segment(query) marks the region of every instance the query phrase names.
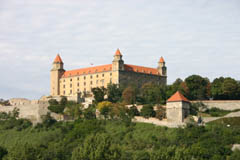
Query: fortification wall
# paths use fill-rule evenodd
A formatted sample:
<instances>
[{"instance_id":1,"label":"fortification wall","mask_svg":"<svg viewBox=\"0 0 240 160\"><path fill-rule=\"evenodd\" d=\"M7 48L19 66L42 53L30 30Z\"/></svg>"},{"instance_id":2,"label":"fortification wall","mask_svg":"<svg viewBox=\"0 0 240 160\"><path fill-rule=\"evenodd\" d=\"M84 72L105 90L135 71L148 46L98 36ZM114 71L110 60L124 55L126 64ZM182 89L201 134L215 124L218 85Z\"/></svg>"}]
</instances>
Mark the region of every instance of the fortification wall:
<instances>
[{"instance_id":1,"label":"fortification wall","mask_svg":"<svg viewBox=\"0 0 240 160\"><path fill-rule=\"evenodd\" d=\"M132 84L136 85L140 87L144 84L146 83L153 82L151 83L162 84L166 84L166 77L162 77L157 75L147 74L146 72L146 74L134 72L123 71L119 71L119 83L123 85L127 85Z\"/></svg>"},{"instance_id":2,"label":"fortification wall","mask_svg":"<svg viewBox=\"0 0 240 160\"><path fill-rule=\"evenodd\" d=\"M240 100L210 100L206 101L191 101L191 103L201 102L207 106L208 108L212 108L214 107L225 110L231 110L240 109Z\"/></svg>"},{"instance_id":3,"label":"fortification wall","mask_svg":"<svg viewBox=\"0 0 240 160\"><path fill-rule=\"evenodd\" d=\"M20 105L2 106L0 108L0 112L7 112L5 113L11 112L14 108L18 108L19 110L19 116L20 118L24 118L28 119L34 124L41 122L41 117L42 115L46 115L48 111L48 103L43 101L32 101L28 104Z\"/></svg>"}]
</instances>

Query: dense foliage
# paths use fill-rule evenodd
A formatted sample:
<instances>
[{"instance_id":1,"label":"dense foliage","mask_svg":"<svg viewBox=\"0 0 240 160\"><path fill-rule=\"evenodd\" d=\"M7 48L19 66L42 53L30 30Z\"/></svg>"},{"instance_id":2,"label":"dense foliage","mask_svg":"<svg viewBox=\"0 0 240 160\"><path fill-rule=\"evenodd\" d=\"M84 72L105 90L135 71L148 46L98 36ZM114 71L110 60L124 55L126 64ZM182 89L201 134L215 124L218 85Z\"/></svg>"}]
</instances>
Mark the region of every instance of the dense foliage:
<instances>
[{"instance_id":1,"label":"dense foliage","mask_svg":"<svg viewBox=\"0 0 240 160\"><path fill-rule=\"evenodd\" d=\"M3 156L3 160L48 160L52 159L59 160L115 160L137 160L142 159L146 160L187 159L193 159L203 160L214 159L212 160L240 159L239 151L231 152L231 144L240 143L240 134L239 119L234 121L235 125L227 126L217 122L205 127L194 126L190 125L185 128L180 128L172 129L164 127L160 127L149 124L137 123L131 123L127 126L123 121L113 120L99 120L95 119L89 120L82 118L78 120L70 122L53 122L49 126L49 121L45 121L40 125L34 127L30 125L20 131L17 129L18 121L11 124L6 121L1 121L2 125L12 125L15 127L6 127L0 129L0 160Z\"/></svg>"}]
</instances>

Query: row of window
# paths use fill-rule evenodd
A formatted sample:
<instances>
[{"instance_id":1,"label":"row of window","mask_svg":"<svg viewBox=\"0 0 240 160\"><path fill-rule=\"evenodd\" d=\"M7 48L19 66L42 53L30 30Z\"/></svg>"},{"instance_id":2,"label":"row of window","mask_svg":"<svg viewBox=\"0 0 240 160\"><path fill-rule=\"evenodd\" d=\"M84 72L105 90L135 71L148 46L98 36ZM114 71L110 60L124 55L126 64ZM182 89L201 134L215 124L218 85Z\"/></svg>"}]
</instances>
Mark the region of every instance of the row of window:
<instances>
[{"instance_id":1,"label":"row of window","mask_svg":"<svg viewBox=\"0 0 240 160\"><path fill-rule=\"evenodd\" d=\"M96 85L98 85L99 81L101 85L104 85L104 79L100 80L96 80ZM80 83L77 83L77 87L80 87ZM93 81L90 81L90 85L94 84L93 83ZM66 87L65 83L63 86L64 90ZM86 82L84 82L83 85L86 86ZM70 84L70 88L72 88L72 86L74 85ZM112 83L112 79L110 79L110 83Z\"/></svg>"},{"instance_id":2,"label":"row of window","mask_svg":"<svg viewBox=\"0 0 240 160\"><path fill-rule=\"evenodd\" d=\"M90 75L90 79L94 78L93 77L93 75ZM86 80L86 76L82 77L85 79L83 80ZM78 82L80 79L78 76L77 78ZM100 76L97 74L96 77L97 78ZM110 76L112 76L112 73L110 73ZM104 74L102 74L102 77L104 77ZM72 78L70 80L72 83ZM65 79L62 81L65 82Z\"/></svg>"},{"instance_id":3,"label":"row of window","mask_svg":"<svg viewBox=\"0 0 240 160\"><path fill-rule=\"evenodd\" d=\"M64 89L63 94L64 95L66 95L66 91ZM70 90L69 94L72 94L73 92L74 91ZM77 89L78 94L80 91L80 89ZM84 88L84 92L86 92L86 88Z\"/></svg>"}]
</instances>

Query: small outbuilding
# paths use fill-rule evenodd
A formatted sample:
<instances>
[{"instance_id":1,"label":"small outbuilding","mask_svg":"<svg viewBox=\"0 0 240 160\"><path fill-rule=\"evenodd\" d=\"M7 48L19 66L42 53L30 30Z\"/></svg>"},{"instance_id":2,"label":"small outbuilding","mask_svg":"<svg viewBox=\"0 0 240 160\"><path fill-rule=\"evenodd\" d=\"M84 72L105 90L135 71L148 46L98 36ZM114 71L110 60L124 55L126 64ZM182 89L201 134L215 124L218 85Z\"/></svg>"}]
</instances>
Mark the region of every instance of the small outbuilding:
<instances>
[{"instance_id":1,"label":"small outbuilding","mask_svg":"<svg viewBox=\"0 0 240 160\"><path fill-rule=\"evenodd\" d=\"M167 121L171 122L182 123L183 123L185 118L189 115L190 109L190 101L185 97L178 91L167 100L166 111Z\"/></svg>"}]
</instances>

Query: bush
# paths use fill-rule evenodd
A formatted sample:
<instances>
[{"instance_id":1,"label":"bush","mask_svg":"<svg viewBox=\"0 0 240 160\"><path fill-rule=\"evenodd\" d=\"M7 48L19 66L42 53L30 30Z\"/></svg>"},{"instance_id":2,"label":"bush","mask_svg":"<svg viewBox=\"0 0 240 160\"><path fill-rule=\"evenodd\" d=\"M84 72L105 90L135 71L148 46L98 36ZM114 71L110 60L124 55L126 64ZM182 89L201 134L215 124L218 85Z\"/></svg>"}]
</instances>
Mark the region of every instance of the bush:
<instances>
[{"instance_id":1,"label":"bush","mask_svg":"<svg viewBox=\"0 0 240 160\"><path fill-rule=\"evenodd\" d=\"M141 115L140 114L136 106L134 105L132 106L131 106L129 110L129 115L132 117L137 116Z\"/></svg>"},{"instance_id":2,"label":"bush","mask_svg":"<svg viewBox=\"0 0 240 160\"><path fill-rule=\"evenodd\" d=\"M150 104L146 105L143 105L143 108L141 110L140 115L146 118L153 117L155 117L156 113L153 108L153 105L148 105Z\"/></svg>"},{"instance_id":3,"label":"bush","mask_svg":"<svg viewBox=\"0 0 240 160\"><path fill-rule=\"evenodd\" d=\"M166 109L160 106L161 107L158 107L156 111L154 112L156 112L156 116L155 117L160 120L164 119L165 117L166 119Z\"/></svg>"},{"instance_id":4,"label":"bush","mask_svg":"<svg viewBox=\"0 0 240 160\"><path fill-rule=\"evenodd\" d=\"M113 105L112 103L107 101L103 101L103 102L98 103L97 108L100 112L103 116L104 115L105 118L107 118L110 113L112 109Z\"/></svg>"},{"instance_id":5,"label":"bush","mask_svg":"<svg viewBox=\"0 0 240 160\"><path fill-rule=\"evenodd\" d=\"M6 154L7 156L7 152L8 153L6 149L0 146L0 160L2 160L2 159Z\"/></svg>"},{"instance_id":6,"label":"bush","mask_svg":"<svg viewBox=\"0 0 240 160\"><path fill-rule=\"evenodd\" d=\"M65 108L65 106L63 105L50 105L48 108L50 111L58 114L62 114Z\"/></svg>"},{"instance_id":7,"label":"bush","mask_svg":"<svg viewBox=\"0 0 240 160\"><path fill-rule=\"evenodd\" d=\"M51 99L48 101L50 105L58 105L59 104L57 100L55 99Z\"/></svg>"}]
</instances>

